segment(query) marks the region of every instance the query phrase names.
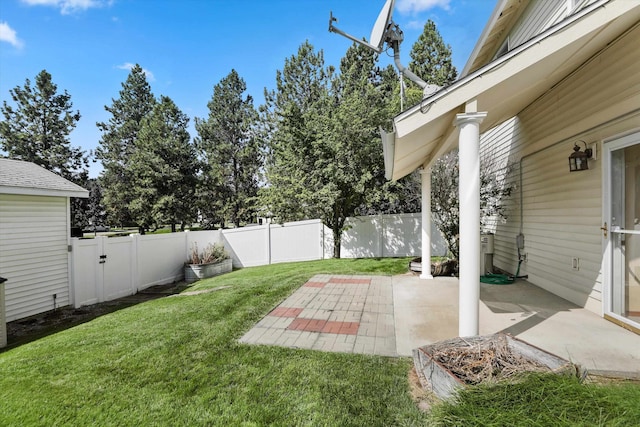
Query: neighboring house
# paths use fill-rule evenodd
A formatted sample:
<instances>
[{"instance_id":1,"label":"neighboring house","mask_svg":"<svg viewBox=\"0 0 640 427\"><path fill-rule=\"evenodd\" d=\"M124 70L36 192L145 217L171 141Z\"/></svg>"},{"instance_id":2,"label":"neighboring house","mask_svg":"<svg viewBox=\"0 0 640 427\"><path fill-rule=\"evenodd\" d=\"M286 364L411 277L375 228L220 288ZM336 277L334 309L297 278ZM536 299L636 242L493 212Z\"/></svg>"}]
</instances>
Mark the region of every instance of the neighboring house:
<instances>
[{"instance_id":1,"label":"neighboring house","mask_svg":"<svg viewBox=\"0 0 640 427\"><path fill-rule=\"evenodd\" d=\"M432 95L394 119L394 132L385 138L389 175L395 180L423 167L423 198L430 195L430 167L438 157L458 146L460 151L461 239L460 274L460 335L477 334L478 274L478 160L485 154L513 163L515 188L506 222L495 222L495 266L513 274L522 259L520 274L528 274L528 281L638 333L640 327L640 0L499 0L460 78L448 87ZM586 170L569 172L569 157L576 143L583 153L589 148L593 151ZM423 259L429 255L428 245L423 248ZM423 212L423 222L428 221L428 212Z\"/></svg>"},{"instance_id":2,"label":"neighboring house","mask_svg":"<svg viewBox=\"0 0 640 427\"><path fill-rule=\"evenodd\" d=\"M0 276L6 278L5 289L5 307L0 307L6 316L6 321L11 321L40 313L71 304L69 255L70 241L70 197L87 198L89 194L87 190L33 163L7 159L0 159Z\"/></svg>"}]
</instances>

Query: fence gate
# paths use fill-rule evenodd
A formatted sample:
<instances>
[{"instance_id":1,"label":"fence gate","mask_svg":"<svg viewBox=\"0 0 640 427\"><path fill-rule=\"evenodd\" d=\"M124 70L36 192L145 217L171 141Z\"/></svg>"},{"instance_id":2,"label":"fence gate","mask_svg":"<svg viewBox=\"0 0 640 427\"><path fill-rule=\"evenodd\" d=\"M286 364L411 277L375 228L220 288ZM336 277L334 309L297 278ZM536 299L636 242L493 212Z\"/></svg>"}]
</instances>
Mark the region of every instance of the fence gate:
<instances>
[{"instance_id":1,"label":"fence gate","mask_svg":"<svg viewBox=\"0 0 640 427\"><path fill-rule=\"evenodd\" d=\"M103 274L103 301L107 301L134 294L136 291L134 282L135 272L135 241L131 238L126 237L124 238L102 238L103 245L103 249L98 261L102 268Z\"/></svg>"},{"instance_id":2,"label":"fence gate","mask_svg":"<svg viewBox=\"0 0 640 427\"><path fill-rule=\"evenodd\" d=\"M73 240L72 262L74 302L75 307L107 301L134 294L136 292L134 279L136 275L135 264L135 240L130 238L108 238L99 236L93 239L81 240Z\"/></svg>"}]
</instances>

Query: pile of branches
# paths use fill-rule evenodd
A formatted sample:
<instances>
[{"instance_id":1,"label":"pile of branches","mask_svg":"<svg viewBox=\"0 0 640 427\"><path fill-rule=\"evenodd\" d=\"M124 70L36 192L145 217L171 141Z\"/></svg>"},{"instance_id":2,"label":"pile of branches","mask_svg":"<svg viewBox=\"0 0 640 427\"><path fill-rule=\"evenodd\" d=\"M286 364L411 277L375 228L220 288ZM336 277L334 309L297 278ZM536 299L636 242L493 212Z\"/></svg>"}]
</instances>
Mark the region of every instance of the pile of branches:
<instances>
[{"instance_id":1,"label":"pile of branches","mask_svg":"<svg viewBox=\"0 0 640 427\"><path fill-rule=\"evenodd\" d=\"M512 350L507 341L507 337L503 335L497 335L490 338L485 337L457 338L432 345L429 352L433 360L437 361L463 382L469 385L474 385L484 382L494 382L509 378L525 372L549 372L550 370L547 366L525 357Z\"/></svg>"}]
</instances>

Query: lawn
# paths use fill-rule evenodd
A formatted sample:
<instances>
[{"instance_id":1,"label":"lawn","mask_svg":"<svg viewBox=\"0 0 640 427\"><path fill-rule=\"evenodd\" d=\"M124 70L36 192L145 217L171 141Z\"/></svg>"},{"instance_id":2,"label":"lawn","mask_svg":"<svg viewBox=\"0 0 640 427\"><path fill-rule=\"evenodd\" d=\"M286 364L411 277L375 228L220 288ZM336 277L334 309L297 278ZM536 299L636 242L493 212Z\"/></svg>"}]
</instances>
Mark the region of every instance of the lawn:
<instances>
[{"instance_id":1,"label":"lawn","mask_svg":"<svg viewBox=\"0 0 640 427\"><path fill-rule=\"evenodd\" d=\"M330 260L317 262L284 264L269 267L249 268L198 283L191 290L231 286L215 292L159 299L103 316L90 322L0 354L0 425L173 425L404 425L418 423L422 417L408 394L407 376L411 360L346 354L334 354L274 347L241 345L236 340L282 300L317 272L342 273L391 274L406 271L407 260Z\"/></svg>"},{"instance_id":2,"label":"lawn","mask_svg":"<svg viewBox=\"0 0 640 427\"><path fill-rule=\"evenodd\" d=\"M459 405L438 405L431 416L420 412L409 394L408 373L411 367L410 359L347 354L337 354L263 346L240 345L237 341L250 327L314 274L398 274L406 271L408 261L404 259L330 260L249 268L197 283L189 291L226 288L196 295L163 298L108 314L92 321L0 354L0 426L101 425L170 425L386 426L403 425L547 425L548 420L559 420L566 425L627 425L640 419L640 386L583 386L573 379L533 378L523 386L513 385L471 389L461 395Z\"/></svg>"}]
</instances>

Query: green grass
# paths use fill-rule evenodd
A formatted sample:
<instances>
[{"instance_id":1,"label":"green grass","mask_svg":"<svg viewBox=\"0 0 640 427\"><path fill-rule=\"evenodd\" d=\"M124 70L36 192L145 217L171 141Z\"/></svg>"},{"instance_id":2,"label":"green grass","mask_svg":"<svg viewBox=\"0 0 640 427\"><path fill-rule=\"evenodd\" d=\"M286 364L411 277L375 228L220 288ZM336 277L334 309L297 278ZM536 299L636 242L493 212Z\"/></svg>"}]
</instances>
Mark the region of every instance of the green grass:
<instances>
[{"instance_id":1,"label":"green grass","mask_svg":"<svg viewBox=\"0 0 640 427\"><path fill-rule=\"evenodd\" d=\"M609 426L636 426L640 424L640 386L636 383L626 383L605 385L587 384L580 384L576 377L552 375L529 374L519 382L511 384L488 385L473 387L465 390L457 396L457 400L437 405L432 412L430 419L431 424L439 426Z\"/></svg>"},{"instance_id":2,"label":"green grass","mask_svg":"<svg viewBox=\"0 0 640 427\"><path fill-rule=\"evenodd\" d=\"M408 358L397 359L363 355L337 354L264 346L241 345L236 341L261 318L314 274L398 274L406 272L409 259L370 259L365 260L330 260L249 268L200 282L188 290L202 290L230 286L210 293L158 299L106 315L87 323L10 350L0 354L0 426L87 426L197 426L201 425L354 426L436 425L457 426L637 425L640 415L640 387L631 385L581 385L574 379L532 375L521 384L471 388L461 394L457 404L437 404L431 414L420 413L410 396L408 378L411 362Z\"/></svg>"},{"instance_id":3,"label":"green grass","mask_svg":"<svg viewBox=\"0 0 640 427\"><path fill-rule=\"evenodd\" d=\"M310 277L319 272L353 274L393 274L406 271L407 260L333 260L305 263L282 264L269 267L249 268L198 283L195 289L232 286L215 292L159 299L107 315L90 322L0 354L0 426L55 425L172 425L409 425L420 421L423 416L416 408L408 393L407 373L410 367L410 360L359 355L335 354L273 347L240 345L237 341L252 325Z\"/></svg>"}]
</instances>

